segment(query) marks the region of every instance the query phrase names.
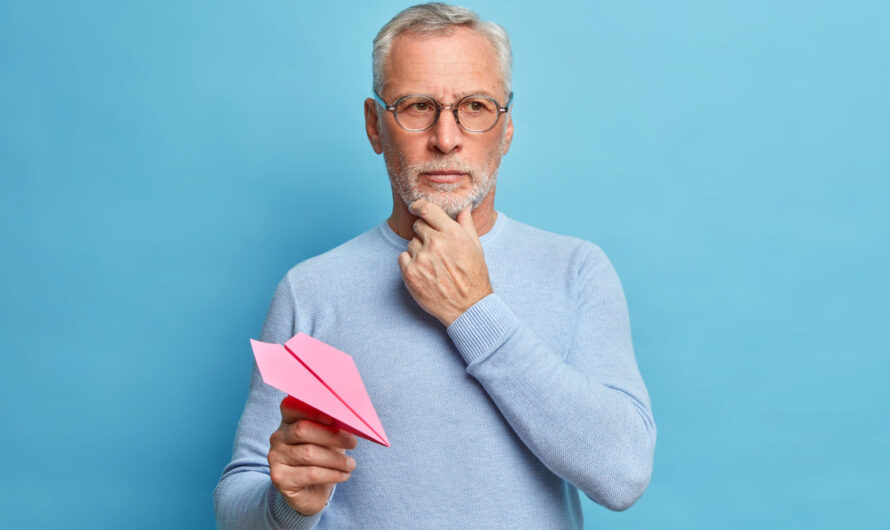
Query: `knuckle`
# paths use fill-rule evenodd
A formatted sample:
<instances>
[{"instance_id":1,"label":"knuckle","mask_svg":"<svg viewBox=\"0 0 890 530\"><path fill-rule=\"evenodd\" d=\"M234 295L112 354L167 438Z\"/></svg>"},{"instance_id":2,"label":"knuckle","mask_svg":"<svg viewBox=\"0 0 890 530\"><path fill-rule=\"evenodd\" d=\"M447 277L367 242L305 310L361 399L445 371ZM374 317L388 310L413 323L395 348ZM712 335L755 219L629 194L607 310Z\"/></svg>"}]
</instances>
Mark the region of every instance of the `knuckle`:
<instances>
[{"instance_id":1,"label":"knuckle","mask_svg":"<svg viewBox=\"0 0 890 530\"><path fill-rule=\"evenodd\" d=\"M270 466L270 479L276 486L281 484L283 482L283 478L282 474L281 467L277 465L272 465L274 466Z\"/></svg>"},{"instance_id":2,"label":"knuckle","mask_svg":"<svg viewBox=\"0 0 890 530\"><path fill-rule=\"evenodd\" d=\"M315 455L314 449L311 445L305 444L299 448L298 452L298 456L299 460L305 463L308 463L312 461Z\"/></svg>"},{"instance_id":3,"label":"knuckle","mask_svg":"<svg viewBox=\"0 0 890 530\"><path fill-rule=\"evenodd\" d=\"M293 433L295 437L299 440L303 440L309 434L310 426L307 420L299 420L293 424Z\"/></svg>"},{"instance_id":4,"label":"knuckle","mask_svg":"<svg viewBox=\"0 0 890 530\"><path fill-rule=\"evenodd\" d=\"M307 481L311 483L315 483L319 482L320 478L321 478L319 469L312 467L305 470L305 474Z\"/></svg>"}]
</instances>

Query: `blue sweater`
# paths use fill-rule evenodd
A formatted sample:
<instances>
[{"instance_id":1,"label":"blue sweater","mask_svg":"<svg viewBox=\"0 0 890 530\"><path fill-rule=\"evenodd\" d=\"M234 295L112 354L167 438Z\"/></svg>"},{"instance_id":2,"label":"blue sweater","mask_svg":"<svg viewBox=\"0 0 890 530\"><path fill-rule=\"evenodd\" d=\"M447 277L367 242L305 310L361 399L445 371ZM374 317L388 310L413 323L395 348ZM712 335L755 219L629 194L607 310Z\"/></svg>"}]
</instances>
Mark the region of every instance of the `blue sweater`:
<instances>
[{"instance_id":1,"label":"blue sweater","mask_svg":"<svg viewBox=\"0 0 890 530\"><path fill-rule=\"evenodd\" d=\"M281 422L279 405L285 394L262 383L255 364L247 401L236 432L232 461L226 466L214 494L219 528L580 528L583 523L578 491L611 510L625 510L642 495L650 479L656 435L648 395L635 361L626 304L620 282L605 253L592 243L539 230L499 214L493 228L481 237L494 293L476 303L447 328L417 305L404 285L396 258L408 244L384 223L332 250L296 265L280 280L259 340L282 343L300 330L352 355L392 446L388 448L362 439L350 453L358 463L349 480L336 486L324 510L312 516L302 516L289 507L270 481L268 463L269 437Z\"/></svg>"}]
</instances>

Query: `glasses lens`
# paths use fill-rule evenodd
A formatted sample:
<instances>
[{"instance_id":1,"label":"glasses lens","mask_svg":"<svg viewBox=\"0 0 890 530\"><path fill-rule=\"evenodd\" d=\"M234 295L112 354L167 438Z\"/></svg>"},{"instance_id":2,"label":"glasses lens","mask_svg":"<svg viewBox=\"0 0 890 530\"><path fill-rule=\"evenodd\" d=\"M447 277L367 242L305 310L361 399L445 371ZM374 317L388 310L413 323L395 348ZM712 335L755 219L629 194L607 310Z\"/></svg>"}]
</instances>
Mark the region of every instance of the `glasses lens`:
<instances>
[{"instance_id":1,"label":"glasses lens","mask_svg":"<svg viewBox=\"0 0 890 530\"><path fill-rule=\"evenodd\" d=\"M437 106L433 99L425 97L406 97L398 101L395 111L396 118L400 125L407 129L420 130L428 128L434 121L436 116Z\"/></svg>"},{"instance_id":2,"label":"glasses lens","mask_svg":"<svg viewBox=\"0 0 890 530\"><path fill-rule=\"evenodd\" d=\"M485 131L494 126L499 116L497 104L494 100L486 97L479 96L477 97L472 97L462 100L458 108L458 115L460 123L467 129L473 131Z\"/></svg>"}]
</instances>

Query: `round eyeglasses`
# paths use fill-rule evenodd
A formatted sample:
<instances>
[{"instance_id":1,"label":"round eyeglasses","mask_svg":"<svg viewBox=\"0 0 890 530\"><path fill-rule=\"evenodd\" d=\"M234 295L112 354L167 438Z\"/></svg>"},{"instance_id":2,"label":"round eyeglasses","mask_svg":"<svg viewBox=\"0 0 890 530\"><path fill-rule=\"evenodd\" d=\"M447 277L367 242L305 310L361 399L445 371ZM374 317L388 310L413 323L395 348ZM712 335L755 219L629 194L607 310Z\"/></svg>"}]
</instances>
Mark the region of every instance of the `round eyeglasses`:
<instances>
[{"instance_id":1,"label":"round eyeglasses","mask_svg":"<svg viewBox=\"0 0 890 530\"><path fill-rule=\"evenodd\" d=\"M437 121L442 110L451 110L458 125L467 132L485 132L493 128L497 123L502 113L508 112L513 98L512 91L505 106L500 106L494 98L483 95L470 95L460 99L457 103L450 105L442 105L431 96L415 94L403 96L389 106L375 91L375 99L382 105L385 110L393 112L395 120L403 129L414 132L419 132L430 129Z\"/></svg>"}]
</instances>

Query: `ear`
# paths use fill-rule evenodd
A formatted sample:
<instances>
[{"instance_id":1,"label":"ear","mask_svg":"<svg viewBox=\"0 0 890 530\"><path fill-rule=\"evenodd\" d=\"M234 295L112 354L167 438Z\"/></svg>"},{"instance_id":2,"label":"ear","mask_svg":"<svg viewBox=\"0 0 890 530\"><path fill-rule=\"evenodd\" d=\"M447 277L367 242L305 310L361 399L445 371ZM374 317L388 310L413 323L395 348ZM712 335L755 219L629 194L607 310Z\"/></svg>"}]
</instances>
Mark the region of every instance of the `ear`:
<instances>
[{"instance_id":1,"label":"ear","mask_svg":"<svg viewBox=\"0 0 890 530\"><path fill-rule=\"evenodd\" d=\"M382 154L382 145L380 139L380 132L378 128L379 124L376 102L373 98L367 98L364 103L364 108L366 131L369 141L376 154Z\"/></svg>"},{"instance_id":2,"label":"ear","mask_svg":"<svg viewBox=\"0 0 890 530\"><path fill-rule=\"evenodd\" d=\"M505 133L503 151L502 155L505 155L509 150L512 141L513 133L512 107L512 106L510 110L507 114L507 118L508 120Z\"/></svg>"}]
</instances>

